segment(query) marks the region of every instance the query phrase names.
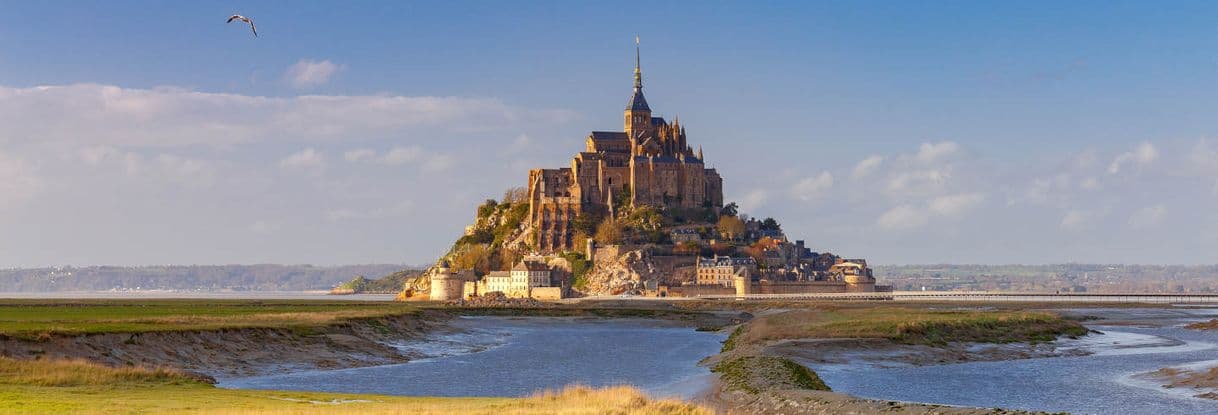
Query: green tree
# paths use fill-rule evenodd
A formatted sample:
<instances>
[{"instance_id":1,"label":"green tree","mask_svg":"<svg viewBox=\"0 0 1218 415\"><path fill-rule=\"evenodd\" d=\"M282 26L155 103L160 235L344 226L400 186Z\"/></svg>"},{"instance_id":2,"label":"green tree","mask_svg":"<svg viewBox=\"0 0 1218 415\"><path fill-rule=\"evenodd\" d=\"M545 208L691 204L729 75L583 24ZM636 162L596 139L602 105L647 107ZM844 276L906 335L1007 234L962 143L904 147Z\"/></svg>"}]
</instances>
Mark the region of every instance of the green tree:
<instances>
[{"instance_id":1,"label":"green tree","mask_svg":"<svg viewBox=\"0 0 1218 415\"><path fill-rule=\"evenodd\" d=\"M480 219L488 217L494 212L498 204L498 202L493 199L487 199L483 204L478 207L477 212L477 217Z\"/></svg>"},{"instance_id":2,"label":"green tree","mask_svg":"<svg viewBox=\"0 0 1218 415\"><path fill-rule=\"evenodd\" d=\"M574 231L583 233L585 235L594 235L598 226L604 218L605 212L598 209L590 208L582 211L572 220L572 226Z\"/></svg>"},{"instance_id":3,"label":"green tree","mask_svg":"<svg viewBox=\"0 0 1218 415\"><path fill-rule=\"evenodd\" d=\"M768 217L763 220L761 225L761 229L766 230L781 230L781 226L773 217Z\"/></svg>"},{"instance_id":4,"label":"green tree","mask_svg":"<svg viewBox=\"0 0 1218 415\"><path fill-rule=\"evenodd\" d=\"M738 213L738 204L735 202L731 202L724 206L720 211L720 215L725 216L730 216L735 217Z\"/></svg>"},{"instance_id":5,"label":"green tree","mask_svg":"<svg viewBox=\"0 0 1218 415\"><path fill-rule=\"evenodd\" d=\"M614 195L614 204L616 207L617 212L621 212L626 207L631 206L632 193L629 185L624 185L622 189Z\"/></svg>"},{"instance_id":6,"label":"green tree","mask_svg":"<svg viewBox=\"0 0 1218 415\"><path fill-rule=\"evenodd\" d=\"M467 245L463 245L454 255L452 262L453 269L462 270L472 270L479 275L483 275L489 272L491 261L492 251L488 245L482 244L471 244Z\"/></svg>"},{"instance_id":7,"label":"green tree","mask_svg":"<svg viewBox=\"0 0 1218 415\"><path fill-rule=\"evenodd\" d=\"M664 223L664 217L656 207L647 205L643 205L635 208L627 218L627 224L632 228L642 231L656 231L663 227Z\"/></svg>"}]
</instances>

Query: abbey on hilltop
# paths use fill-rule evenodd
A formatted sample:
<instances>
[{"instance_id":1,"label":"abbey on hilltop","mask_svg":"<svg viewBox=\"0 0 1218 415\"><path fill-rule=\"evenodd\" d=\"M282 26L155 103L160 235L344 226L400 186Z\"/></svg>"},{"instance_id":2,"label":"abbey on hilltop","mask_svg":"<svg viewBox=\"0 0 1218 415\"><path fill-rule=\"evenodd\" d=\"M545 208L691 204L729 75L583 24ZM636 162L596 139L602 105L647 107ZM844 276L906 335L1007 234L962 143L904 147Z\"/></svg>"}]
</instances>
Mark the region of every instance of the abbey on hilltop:
<instances>
[{"instance_id":1,"label":"abbey on hilltop","mask_svg":"<svg viewBox=\"0 0 1218 415\"><path fill-rule=\"evenodd\" d=\"M637 44L633 91L624 111L624 132L592 131L585 139L585 149L574 156L568 168L530 169L527 186L508 189L501 200L489 199L477 207L475 220L430 270L405 284L400 298L463 301L501 306L517 299L552 300L575 295L633 295L682 297L865 292L887 291L891 288L877 285L866 260L813 251L803 240L788 240L778 219L748 217L736 203L724 203L722 178L716 170L707 168L701 149L690 146L684 126L675 118L670 121L654 115L644 95Z\"/></svg>"},{"instance_id":2,"label":"abbey on hilltop","mask_svg":"<svg viewBox=\"0 0 1218 415\"><path fill-rule=\"evenodd\" d=\"M570 168L544 169L531 169L527 188L530 204L528 219L534 231L536 247L543 252L554 252L573 248L574 232L571 221L583 211L595 209L612 214L616 205L645 205L686 208L723 207L722 179L716 171L705 167L701 147L696 152L688 144L685 129L675 117L671 123L661 117L655 117L644 96L637 43L633 91L624 113L624 132L593 131L585 138L586 149L573 157Z\"/></svg>"}]
</instances>

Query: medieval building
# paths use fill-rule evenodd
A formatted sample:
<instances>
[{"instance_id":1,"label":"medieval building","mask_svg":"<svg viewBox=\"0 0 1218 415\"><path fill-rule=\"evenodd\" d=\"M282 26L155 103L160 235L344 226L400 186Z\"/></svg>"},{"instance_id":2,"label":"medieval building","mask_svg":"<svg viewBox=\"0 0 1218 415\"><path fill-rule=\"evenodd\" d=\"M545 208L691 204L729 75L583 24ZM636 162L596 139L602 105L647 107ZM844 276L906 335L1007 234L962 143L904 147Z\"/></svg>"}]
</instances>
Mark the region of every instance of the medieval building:
<instances>
[{"instance_id":1,"label":"medieval building","mask_svg":"<svg viewBox=\"0 0 1218 415\"><path fill-rule=\"evenodd\" d=\"M722 179L716 171L705 167L701 147L695 152L688 144L685 129L676 118L671 123L661 117L654 117L643 93L641 68L636 44L633 93L624 111L624 132L592 131L585 140L585 150L573 157L570 167L554 169L533 169L529 172L528 189L530 203L529 220L534 233L536 247L544 253L572 249L573 233L571 221L584 210L595 209L612 213L615 204L646 205L674 208L722 207Z\"/></svg>"}]
</instances>

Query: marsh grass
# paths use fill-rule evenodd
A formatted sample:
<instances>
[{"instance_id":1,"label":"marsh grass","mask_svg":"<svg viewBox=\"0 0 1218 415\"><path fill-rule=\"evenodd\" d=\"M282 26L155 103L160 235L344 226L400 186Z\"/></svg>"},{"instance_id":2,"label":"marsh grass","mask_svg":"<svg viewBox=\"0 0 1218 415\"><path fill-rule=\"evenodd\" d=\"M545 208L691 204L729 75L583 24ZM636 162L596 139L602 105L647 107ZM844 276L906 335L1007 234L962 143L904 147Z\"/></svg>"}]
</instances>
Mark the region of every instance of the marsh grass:
<instances>
[{"instance_id":1,"label":"marsh grass","mask_svg":"<svg viewBox=\"0 0 1218 415\"><path fill-rule=\"evenodd\" d=\"M735 350L742 336L746 331L746 324L741 324L735 328L729 336L723 341L723 345L721 349L721 354Z\"/></svg>"},{"instance_id":2,"label":"marsh grass","mask_svg":"<svg viewBox=\"0 0 1218 415\"><path fill-rule=\"evenodd\" d=\"M753 394L770 389L799 389L829 391L830 389L816 373L804 366L785 358L770 356L745 356L725 359L712 367L712 371L720 375L720 379L729 389L742 391Z\"/></svg>"},{"instance_id":3,"label":"marsh grass","mask_svg":"<svg viewBox=\"0 0 1218 415\"><path fill-rule=\"evenodd\" d=\"M809 338L882 338L905 344L942 345L951 342L1007 343L1012 342L1045 342L1054 340L1059 336L1083 336L1088 330L1077 322L1065 319L1055 314L1046 312L995 310L941 310L898 307L840 308L827 308L795 310L756 318L747 325L747 330L739 335L733 334L734 343L757 344L774 340Z\"/></svg>"},{"instance_id":4,"label":"marsh grass","mask_svg":"<svg viewBox=\"0 0 1218 415\"><path fill-rule=\"evenodd\" d=\"M16 300L0 300L0 336L45 342L55 335L70 335L104 333L135 333L167 331L214 330L249 328L281 328L302 330L360 319L370 319L414 313L419 310L414 306L402 303L385 302L367 303L324 301L179 300L71 300L35 302Z\"/></svg>"},{"instance_id":5,"label":"marsh grass","mask_svg":"<svg viewBox=\"0 0 1218 415\"><path fill-rule=\"evenodd\" d=\"M1184 326L1186 329L1201 330L1213 330L1218 329L1218 319L1212 319L1208 321L1191 323Z\"/></svg>"},{"instance_id":6,"label":"marsh grass","mask_svg":"<svg viewBox=\"0 0 1218 415\"><path fill-rule=\"evenodd\" d=\"M166 368L147 368L138 366L114 368L78 359L64 360L22 360L0 357L0 384L51 387L84 386L95 386L119 384L176 384L199 383L199 381L177 370Z\"/></svg>"}]
</instances>

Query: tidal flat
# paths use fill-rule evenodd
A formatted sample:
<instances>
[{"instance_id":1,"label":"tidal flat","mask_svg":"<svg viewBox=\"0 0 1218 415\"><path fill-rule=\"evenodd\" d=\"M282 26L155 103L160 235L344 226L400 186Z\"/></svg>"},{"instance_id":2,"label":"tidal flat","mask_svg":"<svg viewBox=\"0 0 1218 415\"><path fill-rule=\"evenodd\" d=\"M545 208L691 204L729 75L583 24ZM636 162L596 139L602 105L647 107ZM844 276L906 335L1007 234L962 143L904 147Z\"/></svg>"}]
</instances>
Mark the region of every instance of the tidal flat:
<instances>
[{"instance_id":1,"label":"tidal flat","mask_svg":"<svg viewBox=\"0 0 1218 415\"><path fill-rule=\"evenodd\" d=\"M1092 310L1052 310L1041 304L992 305L731 301L595 301L530 308L462 309L435 303L174 300L60 300L44 304L0 300L0 350L15 369L0 375L0 392L32 413L64 412L49 408L105 408L105 402L127 402L120 412L143 413L165 412L249 413L346 408L360 413L441 413L458 407L468 412L544 413L532 400L540 397L582 408L575 396L636 396L599 412L638 413L823 413L856 412L980 414L1049 411L1055 408L1028 406L987 395L983 384L956 385L955 390L978 400L958 401L933 395L934 388L952 383L930 378L904 381L910 394L874 393L856 383L873 370L928 369L987 363L1034 362L1094 355L1097 343L1127 341L1083 326L1098 324ZM103 376L86 383L32 381L22 374L62 362L95 365L101 369L163 371L181 375L150 382L123 376ZM180 394L187 407L166 406L146 393ZM1133 316L1171 311L1162 307L1111 310ZM1136 322L1102 320L1105 325L1144 324ZM88 407L85 396L103 399Z\"/></svg>"}]
</instances>

